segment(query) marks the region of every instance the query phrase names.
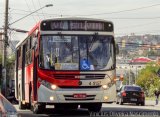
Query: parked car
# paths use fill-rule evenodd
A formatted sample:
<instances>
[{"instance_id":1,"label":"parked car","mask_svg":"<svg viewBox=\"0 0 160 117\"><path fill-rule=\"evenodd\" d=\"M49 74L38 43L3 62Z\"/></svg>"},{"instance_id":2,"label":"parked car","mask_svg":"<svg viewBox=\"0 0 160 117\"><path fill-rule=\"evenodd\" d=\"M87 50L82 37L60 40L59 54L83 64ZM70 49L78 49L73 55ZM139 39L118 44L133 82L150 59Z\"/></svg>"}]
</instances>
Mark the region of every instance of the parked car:
<instances>
[{"instance_id":1,"label":"parked car","mask_svg":"<svg viewBox=\"0 0 160 117\"><path fill-rule=\"evenodd\" d=\"M141 88L140 86L125 85L124 85L120 88L121 89L117 91L117 102L115 103L123 105L125 103L136 103L136 105L142 104L140 105L144 106L145 104L145 97L144 93Z\"/></svg>"}]
</instances>

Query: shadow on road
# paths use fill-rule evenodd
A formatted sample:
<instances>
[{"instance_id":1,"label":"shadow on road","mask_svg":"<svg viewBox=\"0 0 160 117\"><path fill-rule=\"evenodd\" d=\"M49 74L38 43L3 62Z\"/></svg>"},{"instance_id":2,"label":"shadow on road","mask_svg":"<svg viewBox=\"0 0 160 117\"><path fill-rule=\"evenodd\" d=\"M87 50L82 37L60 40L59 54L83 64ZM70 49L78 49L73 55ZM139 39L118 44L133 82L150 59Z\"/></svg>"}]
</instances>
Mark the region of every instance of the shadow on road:
<instances>
[{"instance_id":1,"label":"shadow on road","mask_svg":"<svg viewBox=\"0 0 160 117\"><path fill-rule=\"evenodd\" d=\"M89 110L84 109L72 110L56 110L52 108L48 109L45 109L44 112L43 112L40 114L35 114L24 112L19 112L20 117L54 117L52 116L56 117L60 117L63 116L68 117L75 116L80 117L81 116L85 117L89 117L90 115L88 111Z\"/></svg>"},{"instance_id":2,"label":"shadow on road","mask_svg":"<svg viewBox=\"0 0 160 117\"><path fill-rule=\"evenodd\" d=\"M22 117L54 117L52 116L57 117L70 117L74 116L79 117L87 117L98 116L96 117L103 116L126 116L124 115L128 116L135 115L140 117L141 116L145 115L156 116L160 116L160 110L150 109L138 108L133 107L135 106L127 108L124 107L128 105L124 105L121 107L103 107L101 112L99 113L89 113L87 109L70 110L56 110L52 108L48 109L45 109L43 113L44 114L32 114L32 112L30 113L24 113L24 112L20 114L21 116Z\"/></svg>"}]
</instances>

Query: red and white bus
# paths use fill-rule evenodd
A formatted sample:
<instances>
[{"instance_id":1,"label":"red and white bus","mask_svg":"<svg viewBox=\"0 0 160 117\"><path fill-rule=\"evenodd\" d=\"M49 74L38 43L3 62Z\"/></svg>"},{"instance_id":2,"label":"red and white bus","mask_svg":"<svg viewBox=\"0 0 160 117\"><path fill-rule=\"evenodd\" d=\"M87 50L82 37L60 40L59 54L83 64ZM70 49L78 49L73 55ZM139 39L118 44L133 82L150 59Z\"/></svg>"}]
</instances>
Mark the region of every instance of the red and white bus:
<instances>
[{"instance_id":1,"label":"red and white bus","mask_svg":"<svg viewBox=\"0 0 160 117\"><path fill-rule=\"evenodd\" d=\"M96 19L84 18L54 18L56 19L42 20L28 33L27 37L17 44L16 49L16 56L15 79L15 87L16 97L19 101L19 107L22 109L26 108L31 107L34 113L42 112L47 105L54 105L55 108L61 108L68 109L73 108L75 109L79 107L84 108L88 108L89 111L100 111L103 103L113 103L116 99L116 87L115 83L116 75L115 71L116 65L116 49L114 37L113 27L113 23L109 21Z\"/></svg>"}]
</instances>

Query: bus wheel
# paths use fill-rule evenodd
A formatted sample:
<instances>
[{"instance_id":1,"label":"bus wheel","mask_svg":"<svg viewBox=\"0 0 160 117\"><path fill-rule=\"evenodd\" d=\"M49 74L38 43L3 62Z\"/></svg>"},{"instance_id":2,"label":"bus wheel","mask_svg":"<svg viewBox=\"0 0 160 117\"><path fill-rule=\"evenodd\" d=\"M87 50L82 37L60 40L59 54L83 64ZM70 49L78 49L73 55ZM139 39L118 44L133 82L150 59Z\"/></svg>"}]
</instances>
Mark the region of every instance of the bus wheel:
<instances>
[{"instance_id":1,"label":"bus wheel","mask_svg":"<svg viewBox=\"0 0 160 117\"><path fill-rule=\"evenodd\" d=\"M31 109L32 101L32 91L33 90L29 89L29 104L27 105L27 109Z\"/></svg>"},{"instance_id":2,"label":"bus wheel","mask_svg":"<svg viewBox=\"0 0 160 117\"><path fill-rule=\"evenodd\" d=\"M88 108L89 112L100 112L100 111L102 107L102 103L93 103L95 104L90 104L90 106Z\"/></svg>"},{"instance_id":3,"label":"bus wheel","mask_svg":"<svg viewBox=\"0 0 160 117\"><path fill-rule=\"evenodd\" d=\"M141 106L145 106L145 102L143 102L142 101Z\"/></svg>"},{"instance_id":4,"label":"bus wheel","mask_svg":"<svg viewBox=\"0 0 160 117\"><path fill-rule=\"evenodd\" d=\"M25 105L23 104L22 104L20 90L19 93L19 109L25 109Z\"/></svg>"},{"instance_id":5,"label":"bus wheel","mask_svg":"<svg viewBox=\"0 0 160 117\"><path fill-rule=\"evenodd\" d=\"M123 102L121 98L120 101L120 105L123 105Z\"/></svg>"},{"instance_id":6,"label":"bus wheel","mask_svg":"<svg viewBox=\"0 0 160 117\"><path fill-rule=\"evenodd\" d=\"M34 114L39 114L40 112L40 107L39 109L38 104L35 104L32 106L32 110Z\"/></svg>"},{"instance_id":7,"label":"bus wheel","mask_svg":"<svg viewBox=\"0 0 160 117\"><path fill-rule=\"evenodd\" d=\"M39 104L37 103L32 106L32 110L34 114L39 114L43 113L43 112L45 109L45 104Z\"/></svg>"}]
</instances>

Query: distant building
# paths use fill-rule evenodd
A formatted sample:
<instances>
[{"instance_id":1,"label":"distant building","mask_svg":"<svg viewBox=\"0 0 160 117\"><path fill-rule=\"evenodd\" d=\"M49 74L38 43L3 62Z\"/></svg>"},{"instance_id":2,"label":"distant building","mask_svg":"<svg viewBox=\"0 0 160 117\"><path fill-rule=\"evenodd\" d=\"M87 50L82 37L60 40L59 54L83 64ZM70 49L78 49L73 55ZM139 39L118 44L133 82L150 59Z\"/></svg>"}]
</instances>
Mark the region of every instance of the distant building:
<instances>
[{"instance_id":1,"label":"distant building","mask_svg":"<svg viewBox=\"0 0 160 117\"><path fill-rule=\"evenodd\" d=\"M146 57L138 57L140 58L131 59L133 60L125 59L117 60L118 63L116 65L118 71L120 71L129 70L129 69L133 71L137 70L141 70L141 69L145 68L145 67L147 63L153 61L153 60Z\"/></svg>"},{"instance_id":2,"label":"distant building","mask_svg":"<svg viewBox=\"0 0 160 117\"><path fill-rule=\"evenodd\" d=\"M145 68L147 63L152 62L150 61L154 61L152 59L145 57L141 57L134 59L129 62L131 63L129 63L132 70L139 70Z\"/></svg>"},{"instance_id":3,"label":"distant building","mask_svg":"<svg viewBox=\"0 0 160 117\"><path fill-rule=\"evenodd\" d=\"M116 67L116 74L117 78L120 78L120 75L126 76L127 72L129 74L131 74L131 72L133 73L136 78L137 78L138 74L138 72L142 69L146 67L146 64L152 61L153 61L153 60L146 57L138 57L140 58L136 58L131 60L123 58L119 58L119 60L117 60Z\"/></svg>"}]
</instances>

